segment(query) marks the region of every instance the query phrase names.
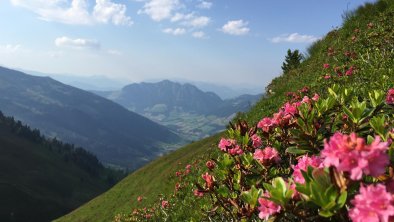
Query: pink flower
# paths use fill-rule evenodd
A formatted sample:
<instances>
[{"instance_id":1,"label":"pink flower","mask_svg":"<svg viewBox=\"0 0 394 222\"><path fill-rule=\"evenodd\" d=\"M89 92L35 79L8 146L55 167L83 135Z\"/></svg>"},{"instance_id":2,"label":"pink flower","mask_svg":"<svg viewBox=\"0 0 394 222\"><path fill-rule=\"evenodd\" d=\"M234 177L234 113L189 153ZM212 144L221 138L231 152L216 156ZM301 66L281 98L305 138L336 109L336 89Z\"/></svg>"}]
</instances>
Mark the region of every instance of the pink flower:
<instances>
[{"instance_id":1,"label":"pink flower","mask_svg":"<svg viewBox=\"0 0 394 222\"><path fill-rule=\"evenodd\" d=\"M323 63L323 68L326 69L330 68L330 65L326 63L324 65Z\"/></svg>"},{"instance_id":2,"label":"pink flower","mask_svg":"<svg viewBox=\"0 0 394 222\"><path fill-rule=\"evenodd\" d=\"M325 74L324 79L330 79L332 77L330 75L326 75Z\"/></svg>"},{"instance_id":3,"label":"pink flower","mask_svg":"<svg viewBox=\"0 0 394 222\"><path fill-rule=\"evenodd\" d=\"M189 170L190 170L192 166L189 164L188 165L187 164L185 168Z\"/></svg>"},{"instance_id":4,"label":"pink flower","mask_svg":"<svg viewBox=\"0 0 394 222\"><path fill-rule=\"evenodd\" d=\"M233 148L229 149L228 148L228 153L233 156L238 155L239 155L243 154L243 150L241 149L239 145L235 145Z\"/></svg>"},{"instance_id":5,"label":"pink flower","mask_svg":"<svg viewBox=\"0 0 394 222\"><path fill-rule=\"evenodd\" d=\"M138 202L140 202L144 199L143 198L142 196L138 196L137 199Z\"/></svg>"},{"instance_id":6,"label":"pink flower","mask_svg":"<svg viewBox=\"0 0 394 222\"><path fill-rule=\"evenodd\" d=\"M312 98L313 101L318 101L320 97L319 95L315 93L313 97Z\"/></svg>"},{"instance_id":7,"label":"pink flower","mask_svg":"<svg viewBox=\"0 0 394 222\"><path fill-rule=\"evenodd\" d=\"M262 129L263 131L267 133L271 131L270 130L274 127L275 127L275 123L273 122L271 118L266 117L264 118L260 121L259 122L257 125L257 127Z\"/></svg>"},{"instance_id":8,"label":"pink flower","mask_svg":"<svg viewBox=\"0 0 394 222\"><path fill-rule=\"evenodd\" d=\"M243 150L241 149L239 145L237 145L235 140L230 139L226 139L222 138L219 143L218 147L223 151L229 153L231 155L239 155L243 154Z\"/></svg>"},{"instance_id":9,"label":"pink flower","mask_svg":"<svg viewBox=\"0 0 394 222\"><path fill-rule=\"evenodd\" d=\"M296 183L304 184L305 182L305 180L301 172L302 171L307 171L309 165L310 166L314 168L322 168L323 166L323 159L319 158L321 157L313 156L309 157L306 155L305 155L298 159L298 161L297 165L293 165L292 167L294 171L293 174L293 178Z\"/></svg>"},{"instance_id":10,"label":"pink flower","mask_svg":"<svg viewBox=\"0 0 394 222\"><path fill-rule=\"evenodd\" d=\"M354 71L354 67L352 65L345 73L345 75L350 76L352 75Z\"/></svg>"},{"instance_id":11,"label":"pink flower","mask_svg":"<svg viewBox=\"0 0 394 222\"><path fill-rule=\"evenodd\" d=\"M267 147L264 149L256 149L254 153L254 159L258 160L260 162L264 165L268 165L272 163L278 163L280 160L279 154L277 150L271 147Z\"/></svg>"},{"instance_id":12,"label":"pink flower","mask_svg":"<svg viewBox=\"0 0 394 222\"><path fill-rule=\"evenodd\" d=\"M351 202L355 207L349 210L349 217L355 222L359 222L368 221L372 222L376 221L388 222L390 216L394 216L393 196L386 191L386 187L381 184L376 184L378 185L360 186L360 194L356 195L354 199Z\"/></svg>"},{"instance_id":13,"label":"pink flower","mask_svg":"<svg viewBox=\"0 0 394 222\"><path fill-rule=\"evenodd\" d=\"M205 193L197 189L196 189L193 191L194 195L194 196L199 197L203 197L204 194Z\"/></svg>"},{"instance_id":14,"label":"pink flower","mask_svg":"<svg viewBox=\"0 0 394 222\"><path fill-rule=\"evenodd\" d=\"M265 198L264 197L270 198L270 194L267 192L266 192L263 194L263 198L259 198L258 201L260 205L258 208L259 212L259 218L262 219L268 220L269 216L280 212L281 210L281 206Z\"/></svg>"},{"instance_id":15,"label":"pink flower","mask_svg":"<svg viewBox=\"0 0 394 222\"><path fill-rule=\"evenodd\" d=\"M253 147L256 148L258 148L262 146L262 141L260 137L258 135L254 134L251 138Z\"/></svg>"},{"instance_id":16,"label":"pink flower","mask_svg":"<svg viewBox=\"0 0 394 222\"><path fill-rule=\"evenodd\" d=\"M285 114L289 114L293 116L294 115L297 113L298 113L298 112L297 108L295 104L286 103L283 108L285 113Z\"/></svg>"},{"instance_id":17,"label":"pink flower","mask_svg":"<svg viewBox=\"0 0 394 222\"><path fill-rule=\"evenodd\" d=\"M161 202L162 209L163 208L168 208L169 206L169 202L164 200Z\"/></svg>"},{"instance_id":18,"label":"pink flower","mask_svg":"<svg viewBox=\"0 0 394 222\"><path fill-rule=\"evenodd\" d=\"M206 162L206 165L208 169L212 170L215 166L215 162L211 160L210 160Z\"/></svg>"},{"instance_id":19,"label":"pink flower","mask_svg":"<svg viewBox=\"0 0 394 222\"><path fill-rule=\"evenodd\" d=\"M308 96L304 96L304 97L301 102L301 103L305 103L310 104L311 101L309 97Z\"/></svg>"},{"instance_id":20,"label":"pink flower","mask_svg":"<svg viewBox=\"0 0 394 222\"><path fill-rule=\"evenodd\" d=\"M385 167L390 163L386 152L388 149L388 142L380 142L380 138L376 137L374 141L370 145L366 145L364 138L358 138L355 133L349 135L345 135L338 132L331 137L329 142L325 141L324 148L321 153L322 157L324 157L324 166L335 166L338 170L350 173L350 178L353 180L360 180L363 174L374 176L378 176L385 172Z\"/></svg>"},{"instance_id":21,"label":"pink flower","mask_svg":"<svg viewBox=\"0 0 394 222\"><path fill-rule=\"evenodd\" d=\"M202 177L205 181L206 188L208 189L212 189L213 187L214 180L213 176L209 175L209 174L207 171L206 173L202 175Z\"/></svg>"},{"instance_id":22,"label":"pink flower","mask_svg":"<svg viewBox=\"0 0 394 222\"><path fill-rule=\"evenodd\" d=\"M386 97L386 103L389 104L394 104L394 88L392 88L388 90Z\"/></svg>"},{"instance_id":23,"label":"pink flower","mask_svg":"<svg viewBox=\"0 0 394 222\"><path fill-rule=\"evenodd\" d=\"M309 91L309 87L305 86L299 91L302 93L307 93Z\"/></svg>"},{"instance_id":24,"label":"pink flower","mask_svg":"<svg viewBox=\"0 0 394 222\"><path fill-rule=\"evenodd\" d=\"M381 142L380 136L376 136L374 141L369 145L367 147L368 152L363 152L361 153L362 157L366 159L368 161L368 165L367 166L364 170L365 175L370 175L376 177L381 175L385 173L386 169L385 170L386 167L389 163L389 158L386 152L388 150L388 146L389 146L388 142Z\"/></svg>"},{"instance_id":25,"label":"pink flower","mask_svg":"<svg viewBox=\"0 0 394 222\"><path fill-rule=\"evenodd\" d=\"M176 173L177 178L178 177L182 176L182 172L178 171Z\"/></svg>"},{"instance_id":26,"label":"pink flower","mask_svg":"<svg viewBox=\"0 0 394 222\"><path fill-rule=\"evenodd\" d=\"M226 152L227 151L227 147L230 147L232 145L232 141L228 139L222 138L220 141L218 146L221 150Z\"/></svg>"}]
</instances>

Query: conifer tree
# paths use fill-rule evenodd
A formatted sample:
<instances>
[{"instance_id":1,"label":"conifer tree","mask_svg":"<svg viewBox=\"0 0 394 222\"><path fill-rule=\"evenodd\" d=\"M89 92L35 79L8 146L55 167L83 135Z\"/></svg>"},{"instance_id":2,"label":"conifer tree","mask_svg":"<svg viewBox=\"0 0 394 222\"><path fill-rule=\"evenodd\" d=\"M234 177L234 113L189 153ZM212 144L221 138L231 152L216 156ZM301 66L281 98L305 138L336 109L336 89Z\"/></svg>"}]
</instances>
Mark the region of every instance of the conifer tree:
<instances>
[{"instance_id":1,"label":"conifer tree","mask_svg":"<svg viewBox=\"0 0 394 222\"><path fill-rule=\"evenodd\" d=\"M300 64L304 57L303 56L299 51L300 50L294 50L293 52L289 49L288 48L287 54L285 58L285 61L282 66L283 73L287 73L289 71L298 67L299 67Z\"/></svg>"}]
</instances>

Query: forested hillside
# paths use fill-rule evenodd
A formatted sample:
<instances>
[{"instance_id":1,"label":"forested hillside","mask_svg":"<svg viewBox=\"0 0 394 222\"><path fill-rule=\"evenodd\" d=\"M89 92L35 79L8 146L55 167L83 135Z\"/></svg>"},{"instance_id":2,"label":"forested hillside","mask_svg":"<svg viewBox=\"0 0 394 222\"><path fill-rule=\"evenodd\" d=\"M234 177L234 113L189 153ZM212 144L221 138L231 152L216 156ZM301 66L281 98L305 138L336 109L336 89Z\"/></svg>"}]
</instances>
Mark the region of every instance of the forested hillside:
<instances>
[{"instance_id":1,"label":"forested hillside","mask_svg":"<svg viewBox=\"0 0 394 222\"><path fill-rule=\"evenodd\" d=\"M0 112L0 181L0 221L49 221L74 209L86 201L103 192L112 186L125 175L121 172L115 171L104 167L95 156L82 148L53 139L49 140L42 136L39 130L28 127L10 117L6 117Z\"/></svg>"}]
</instances>

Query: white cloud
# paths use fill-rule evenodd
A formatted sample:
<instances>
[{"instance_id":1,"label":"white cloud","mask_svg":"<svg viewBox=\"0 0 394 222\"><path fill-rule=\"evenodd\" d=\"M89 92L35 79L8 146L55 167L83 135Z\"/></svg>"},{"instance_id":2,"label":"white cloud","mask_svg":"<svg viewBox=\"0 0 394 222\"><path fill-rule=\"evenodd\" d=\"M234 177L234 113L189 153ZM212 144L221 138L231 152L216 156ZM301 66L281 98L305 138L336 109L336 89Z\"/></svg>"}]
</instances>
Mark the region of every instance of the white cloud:
<instances>
[{"instance_id":1,"label":"white cloud","mask_svg":"<svg viewBox=\"0 0 394 222\"><path fill-rule=\"evenodd\" d=\"M204 32L200 31L196 32L193 32L192 35L195 39L196 38L202 39L206 38L206 36Z\"/></svg>"},{"instance_id":2,"label":"white cloud","mask_svg":"<svg viewBox=\"0 0 394 222\"><path fill-rule=\"evenodd\" d=\"M82 39L80 38L74 39L64 36L55 39L55 45L58 47L67 47L79 49L98 49L100 48L100 44L97 40L91 39Z\"/></svg>"},{"instance_id":3,"label":"white cloud","mask_svg":"<svg viewBox=\"0 0 394 222\"><path fill-rule=\"evenodd\" d=\"M193 13L185 14L180 13L176 13L171 19L171 22L181 22L178 24L195 28L201 28L207 26L211 21L212 20L208 17L204 16L197 16Z\"/></svg>"},{"instance_id":4,"label":"white cloud","mask_svg":"<svg viewBox=\"0 0 394 222\"><path fill-rule=\"evenodd\" d=\"M232 35L245 35L249 33L250 29L247 27L248 23L249 22L245 22L242 20L231 20L233 21L228 21L221 29L222 32Z\"/></svg>"},{"instance_id":5,"label":"white cloud","mask_svg":"<svg viewBox=\"0 0 394 222\"><path fill-rule=\"evenodd\" d=\"M186 30L182 28L177 28L175 29L169 28L165 29L164 28L163 32L169 34L176 35L174 36L182 35L186 33Z\"/></svg>"},{"instance_id":6,"label":"white cloud","mask_svg":"<svg viewBox=\"0 0 394 222\"><path fill-rule=\"evenodd\" d=\"M189 20L193 18L194 18L194 14L192 13L186 14L178 13L177 13L171 18L171 22L177 22L183 20Z\"/></svg>"},{"instance_id":7,"label":"white cloud","mask_svg":"<svg viewBox=\"0 0 394 222\"><path fill-rule=\"evenodd\" d=\"M80 25L88 25L98 23L107 23L110 21L116 25L131 25L132 23L131 18L125 14L127 9L124 4L118 4L114 3L110 0L96 0L93 12L89 13L89 7L88 0L15 0L11 0L11 2L14 6L23 7L33 12L38 15L40 19L47 21L60 22L60 23Z\"/></svg>"},{"instance_id":8,"label":"white cloud","mask_svg":"<svg viewBox=\"0 0 394 222\"><path fill-rule=\"evenodd\" d=\"M205 1L201 1L201 3L197 5L198 8L203 9L210 9L212 7L213 3L211 2Z\"/></svg>"},{"instance_id":9,"label":"white cloud","mask_svg":"<svg viewBox=\"0 0 394 222\"><path fill-rule=\"evenodd\" d=\"M0 45L0 52L7 53L15 53L21 49L23 47L19 44L7 44L3 45Z\"/></svg>"},{"instance_id":10,"label":"white cloud","mask_svg":"<svg viewBox=\"0 0 394 222\"><path fill-rule=\"evenodd\" d=\"M108 23L108 21L112 21L113 24L118 25L131 25L134 23L130 20L132 19L126 15L126 10L127 10L126 6L122 4L118 4L114 3L109 0L96 0L96 4L94 8L93 15L96 20L103 23Z\"/></svg>"},{"instance_id":11,"label":"white cloud","mask_svg":"<svg viewBox=\"0 0 394 222\"><path fill-rule=\"evenodd\" d=\"M191 20L185 22L184 24L188 26L200 28L204 27L210 23L210 18L205 16L199 16L201 17L196 17L191 19Z\"/></svg>"},{"instance_id":12,"label":"white cloud","mask_svg":"<svg viewBox=\"0 0 394 222\"><path fill-rule=\"evenodd\" d=\"M320 39L319 37L316 37L312 35L302 35L298 33L293 33L291 34L284 34L270 39L271 42L276 43L284 42L297 43L309 43L314 42Z\"/></svg>"},{"instance_id":13,"label":"white cloud","mask_svg":"<svg viewBox=\"0 0 394 222\"><path fill-rule=\"evenodd\" d=\"M142 9L138 11L138 14L146 14L150 16L154 21L159 21L170 18L172 17L173 11L180 7L180 3L179 0L149 0L149 1L145 3Z\"/></svg>"}]
</instances>

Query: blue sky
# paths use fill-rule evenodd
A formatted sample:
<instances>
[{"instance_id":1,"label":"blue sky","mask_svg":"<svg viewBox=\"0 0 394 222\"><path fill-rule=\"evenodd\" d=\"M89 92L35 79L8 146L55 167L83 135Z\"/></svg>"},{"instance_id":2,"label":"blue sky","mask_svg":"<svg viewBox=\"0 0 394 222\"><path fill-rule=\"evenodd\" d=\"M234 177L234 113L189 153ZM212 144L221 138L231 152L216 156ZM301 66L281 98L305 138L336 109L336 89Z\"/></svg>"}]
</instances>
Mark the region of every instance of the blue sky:
<instances>
[{"instance_id":1,"label":"blue sky","mask_svg":"<svg viewBox=\"0 0 394 222\"><path fill-rule=\"evenodd\" d=\"M102 75L129 83L155 79L184 79L230 85L240 84L265 87L275 77L281 73L281 64L288 48L305 51L308 46L333 28L341 25L341 15L347 10L351 10L367 2L375 2L371 0L202 0L14 0L2 0L0 4L0 65L49 73L68 73L81 76Z\"/></svg>"}]
</instances>

